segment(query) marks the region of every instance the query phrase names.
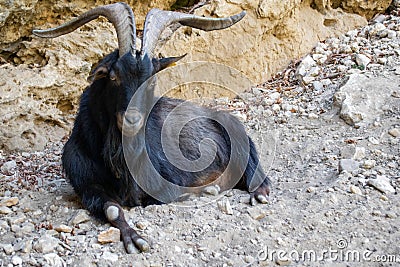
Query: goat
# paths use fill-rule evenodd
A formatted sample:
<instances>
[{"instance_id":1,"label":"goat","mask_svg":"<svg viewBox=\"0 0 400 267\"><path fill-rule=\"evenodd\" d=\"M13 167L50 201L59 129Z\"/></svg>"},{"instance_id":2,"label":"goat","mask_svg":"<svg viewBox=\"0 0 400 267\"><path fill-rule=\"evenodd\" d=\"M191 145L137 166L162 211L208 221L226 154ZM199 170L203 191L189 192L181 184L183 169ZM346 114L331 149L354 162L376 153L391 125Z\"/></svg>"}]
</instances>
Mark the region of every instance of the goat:
<instances>
[{"instance_id":1,"label":"goat","mask_svg":"<svg viewBox=\"0 0 400 267\"><path fill-rule=\"evenodd\" d=\"M83 206L95 216L109 222L120 230L123 243L127 252L132 254L137 248L142 252L150 250L150 244L129 226L124 216L122 206L143 206L176 200L176 193L169 198L158 198L152 194L138 182L137 177L163 194L163 183L151 179L155 172L171 184L192 188L212 183L225 172L225 182L229 183L230 175L240 173L240 180L236 180L233 185L237 188L249 191L251 195L251 202L266 203L270 190L270 181L259 165L258 155L254 144L245 132L242 124L230 114L171 98L154 96L154 86L150 85L139 92L139 87L147 83L154 75L183 57L158 58L153 54L159 38L164 29L173 23L177 23L207 31L227 28L244 18L245 12L226 18L208 18L175 12L153 9L146 15L141 51L136 51L136 28L132 9L124 2L97 7L60 26L45 30L33 30L34 35L46 38L53 38L73 31L79 27L100 16L105 16L115 27L118 39L118 49L104 57L90 73L90 83L81 96L79 110L70 136L64 147L62 157L62 166L66 176L81 199ZM197 171L189 171L179 168L170 162L162 146L162 130L169 114L173 114L179 106L181 110L169 120L169 127L173 128L183 118L190 118L179 134L179 149L185 158L193 162L200 157L203 152L215 152L215 158L207 168ZM237 142L229 137L228 131L240 132ZM205 139L212 139L214 146L199 145ZM250 185L253 180L259 180L258 188L252 189ZM124 149L129 151L130 158L126 158ZM237 143L238 148L233 150L233 140ZM129 105L135 94L136 100ZM230 157L234 159L230 165Z\"/></svg>"}]
</instances>

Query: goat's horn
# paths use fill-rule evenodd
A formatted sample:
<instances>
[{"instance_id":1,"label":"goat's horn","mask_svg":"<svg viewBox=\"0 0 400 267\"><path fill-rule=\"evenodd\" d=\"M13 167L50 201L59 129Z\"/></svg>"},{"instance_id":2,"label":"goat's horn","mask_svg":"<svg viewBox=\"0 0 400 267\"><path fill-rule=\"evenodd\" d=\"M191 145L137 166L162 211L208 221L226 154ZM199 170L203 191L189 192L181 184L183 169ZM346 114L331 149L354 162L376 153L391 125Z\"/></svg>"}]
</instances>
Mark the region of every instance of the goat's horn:
<instances>
[{"instance_id":1,"label":"goat's horn","mask_svg":"<svg viewBox=\"0 0 400 267\"><path fill-rule=\"evenodd\" d=\"M164 29L174 23L178 22L182 25L191 27L207 31L216 30L227 28L238 22L244 17L246 13L245 11L227 18L209 18L176 12L168 11L164 11L157 9L152 9L146 16L143 35L143 43L141 51L142 58L146 53L150 58L154 58L153 54L160 36Z\"/></svg>"},{"instance_id":2,"label":"goat's horn","mask_svg":"<svg viewBox=\"0 0 400 267\"><path fill-rule=\"evenodd\" d=\"M104 16L112 23L116 30L118 39L119 53L120 57L128 52L136 53L136 27L134 19L134 15L129 5L125 3L116 3L108 5L96 7L82 14L76 18L66 23L54 28L43 30L33 30L33 34L45 38L54 38L71 32L83 25L101 16Z\"/></svg>"}]
</instances>

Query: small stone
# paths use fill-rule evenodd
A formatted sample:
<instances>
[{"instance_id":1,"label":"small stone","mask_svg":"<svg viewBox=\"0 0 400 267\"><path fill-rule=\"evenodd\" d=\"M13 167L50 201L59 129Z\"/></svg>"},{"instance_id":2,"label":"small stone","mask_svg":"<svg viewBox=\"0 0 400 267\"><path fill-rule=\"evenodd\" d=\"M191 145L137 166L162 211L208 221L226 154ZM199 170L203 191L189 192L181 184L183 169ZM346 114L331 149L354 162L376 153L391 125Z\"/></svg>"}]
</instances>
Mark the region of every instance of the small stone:
<instances>
[{"instance_id":1,"label":"small stone","mask_svg":"<svg viewBox=\"0 0 400 267\"><path fill-rule=\"evenodd\" d=\"M337 199L336 195L332 194L329 196L329 201L335 204L339 203L338 202L338 197Z\"/></svg>"},{"instance_id":2,"label":"small stone","mask_svg":"<svg viewBox=\"0 0 400 267\"><path fill-rule=\"evenodd\" d=\"M18 241L13 245L14 251L21 251L24 247L25 244L24 241Z\"/></svg>"},{"instance_id":3,"label":"small stone","mask_svg":"<svg viewBox=\"0 0 400 267\"><path fill-rule=\"evenodd\" d=\"M219 186L215 185L211 185L213 186L208 186L203 189L203 193L210 195L211 195L215 196L219 194L219 190L220 190Z\"/></svg>"},{"instance_id":4,"label":"small stone","mask_svg":"<svg viewBox=\"0 0 400 267\"><path fill-rule=\"evenodd\" d=\"M232 197L234 194L233 190L228 190L227 192L226 190L225 196L230 197Z\"/></svg>"},{"instance_id":5,"label":"small stone","mask_svg":"<svg viewBox=\"0 0 400 267\"><path fill-rule=\"evenodd\" d=\"M361 189L358 187L354 185L351 185L350 188L350 192L354 194L361 195L362 195Z\"/></svg>"},{"instance_id":6,"label":"small stone","mask_svg":"<svg viewBox=\"0 0 400 267\"><path fill-rule=\"evenodd\" d=\"M315 192L317 188L312 186L311 186L307 188L306 191L307 193L311 193Z\"/></svg>"},{"instance_id":7,"label":"small stone","mask_svg":"<svg viewBox=\"0 0 400 267\"><path fill-rule=\"evenodd\" d=\"M30 253L32 249L32 240L28 240L20 242L22 243L20 247L19 247L21 252L26 253Z\"/></svg>"},{"instance_id":8,"label":"small stone","mask_svg":"<svg viewBox=\"0 0 400 267\"><path fill-rule=\"evenodd\" d=\"M355 60L357 64L357 65L362 66L363 66L365 69L370 62L371 62L370 58L365 55L361 54L357 54L356 53Z\"/></svg>"},{"instance_id":9,"label":"small stone","mask_svg":"<svg viewBox=\"0 0 400 267\"><path fill-rule=\"evenodd\" d=\"M10 225L13 225L20 224L26 221L26 216L24 214L20 214L14 217L11 217L7 218L8 221Z\"/></svg>"},{"instance_id":10,"label":"small stone","mask_svg":"<svg viewBox=\"0 0 400 267\"><path fill-rule=\"evenodd\" d=\"M86 222L90 220L90 217L87 211L82 209L80 209L72 219L71 221L72 225L76 225L81 223Z\"/></svg>"},{"instance_id":11,"label":"small stone","mask_svg":"<svg viewBox=\"0 0 400 267\"><path fill-rule=\"evenodd\" d=\"M276 101L280 98L281 94L278 92L274 92L270 94L269 93L268 97L273 100Z\"/></svg>"},{"instance_id":12,"label":"small stone","mask_svg":"<svg viewBox=\"0 0 400 267\"><path fill-rule=\"evenodd\" d=\"M341 159L339 162L339 171L340 173L344 171L351 172L352 172L358 169L359 167L359 163L356 161L352 159Z\"/></svg>"},{"instance_id":13,"label":"small stone","mask_svg":"<svg viewBox=\"0 0 400 267\"><path fill-rule=\"evenodd\" d=\"M320 67L316 66L314 67L312 67L309 72L308 75L309 76L315 77L319 75L320 71Z\"/></svg>"},{"instance_id":14,"label":"small stone","mask_svg":"<svg viewBox=\"0 0 400 267\"><path fill-rule=\"evenodd\" d=\"M251 263L255 262L254 258L251 256L250 255L246 255L244 258L244 261L247 263Z\"/></svg>"},{"instance_id":15,"label":"small stone","mask_svg":"<svg viewBox=\"0 0 400 267\"><path fill-rule=\"evenodd\" d=\"M332 81L330 79L326 78L327 79L323 79L319 82L321 82L323 86L328 86L332 84Z\"/></svg>"},{"instance_id":16,"label":"small stone","mask_svg":"<svg viewBox=\"0 0 400 267\"><path fill-rule=\"evenodd\" d=\"M383 195L381 195L380 198L380 200L384 201L388 201L389 199L387 196Z\"/></svg>"},{"instance_id":17,"label":"small stone","mask_svg":"<svg viewBox=\"0 0 400 267\"><path fill-rule=\"evenodd\" d=\"M367 184L382 192L383 193L387 194L390 193L395 193L396 190L394 189L390 183L390 179L383 175L377 175L377 178L375 179L369 179L367 182Z\"/></svg>"},{"instance_id":18,"label":"small stone","mask_svg":"<svg viewBox=\"0 0 400 267\"><path fill-rule=\"evenodd\" d=\"M17 256L13 256L11 261L13 265L22 265L23 261L21 257Z\"/></svg>"},{"instance_id":19,"label":"small stone","mask_svg":"<svg viewBox=\"0 0 400 267\"><path fill-rule=\"evenodd\" d=\"M381 211L377 210L374 210L370 213L374 216L382 216L382 215Z\"/></svg>"},{"instance_id":20,"label":"small stone","mask_svg":"<svg viewBox=\"0 0 400 267\"><path fill-rule=\"evenodd\" d=\"M371 135L368 139L369 142L375 145L378 145L379 144L379 140L376 138L372 136Z\"/></svg>"},{"instance_id":21,"label":"small stone","mask_svg":"<svg viewBox=\"0 0 400 267\"><path fill-rule=\"evenodd\" d=\"M81 244L86 242L86 235L76 235L69 238L72 240L74 240Z\"/></svg>"},{"instance_id":22,"label":"small stone","mask_svg":"<svg viewBox=\"0 0 400 267\"><path fill-rule=\"evenodd\" d=\"M314 80L315 82L315 77L311 76L306 76L302 78L302 81L305 82L303 83L307 85L313 82Z\"/></svg>"},{"instance_id":23,"label":"small stone","mask_svg":"<svg viewBox=\"0 0 400 267\"><path fill-rule=\"evenodd\" d=\"M316 53L318 54L313 54L313 56L312 56L314 60L320 64L324 64L327 60L328 59L327 55L323 54L320 54Z\"/></svg>"},{"instance_id":24,"label":"small stone","mask_svg":"<svg viewBox=\"0 0 400 267\"><path fill-rule=\"evenodd\" d=\"M264 100L263 98L263 104L267 106L269 106L273 105L276 101L272 100L274 99L265 98Z\"/></svg>"},{"instance_id":25,"label":"small stone","mask_svg":"<svg viewBox=\"0 0 400 267\"><path fill-rule=\"evenodd\" d=\"M287 103L283 104L282 105L282 109L286 111L289 111L293 109L293 106L289 104L285 104Z\"/></svg>"},{"instance_id":26,"label":"small stone","mask_svg":"<svg viewBox=\"0 0 400 267\"><path fill-rule=\"evenodd\" d=\"M255 87L256 88L252 88L252 93L255 95L260 95L264 89Z\"/></svg>"},{"instance_id":27,"label":"small stone","mask_svg":"<svg viewBox=\"0 0 400 267\"><path fill-rule=\"evenodd\" d=\"M12 210L9 208L5 206L0 206L0 214L8 214L12 213Z\"/></svg>"},{"instance_id":28,"label":"small stone","mask_svg":"<svg viewBox=\"0 0 400 267\"><path fill-rule=\"evenodd\" d=\"M383 31L387 29L386 28L385 25L379 22L373 25L372 26L369 31L369 34L372 35L379 35L377 34Z\"/></svg>"},{"instance_id":29,"label":"small stone","mask_svg":"<svg viewBox=\"0 0 400 267\"><path fill-rule=\"evenodd\" d=\"M397 216L395 212L390 211L386 213L386 217L389 218L393 219L396 218L397 218Z\"/></svg>"},{"instance_id":30,"label":"small stone","mask_svg":"<svg viewBox=\"0 0 400 267\"><path fill-rule=\"evenodd\" d=\"M376 163L376 161L374 160L365 160L362 166L363 168L367 169L371 169L375 167Z\"/></svg>"},{"instance_id":31,"label":"small stone","mask_svg":"<svg viewBox=\"0 0 400 267\"><path fill-rule=\"evenodd\" d=\"M397 37L397 32L392 30L387 30L387 38L392 39L393 39Z\"/></svg>"},{"instance_id":32,"label":"small stone","mask_svg":"<svg viewBox=\"0 0 400 267\"><path fill-rule=\"evenodd\" d=\"M276 259L276 261L275 261L277 265L282 266L287 266L291 264L291 262L288 258L282 257L278 257L280 258Z\"/></svg>"},{"instance_id":33,"label":"small stone","mask_svg":"<svg viewBox=\"0 0 400 267\"><path fill-rule=\"evenodd\" d=\"M118 260L118 255L114 253L108 251L104 251L106 252L103 252L102 257L102 259L113 262L117 262Z\"/></svg>"},{"instance_id":34,"label":"small stone","mask_svg":"<svg viewBox=\"0 0 400 267\"><path fill-rule=\"evenodd\" d=\"M11 198L6 198L2 200L1 199L0 206L4 206L9 207L17 205L19 202L19 201L18 197L9 197Z\"/></svg>"},{"instance_id":35,"label":"small stone","mask_svg":"<svg viewBox=\"0 0 400 267\"><path fill-rule=\"evenodd\" d=\"M364 147L356 147L355 150L354 154L352 158L355 160L360 160L364 158L365 158L366 155L366 151Z\"/></svg>"},{"instance_id":36,"label":"small stone","mask_svg":"<svg viewBox=\"0 0 400 267\"><path fill-rule=\"evenodd\" d=\"M319 117L317 114L313 113L309 113L308 116L309 119L318 119Z\"/></svg>"},{"instance_id":37,"label":"small stone","mask_svg":"<svg viewBox=\"0 0 400 267\"><path fill-rule=\"evenodd\" d=\"M175 246L174 249L176 253L181 253L182 251L182 250L179 246Z\"/></svg>"},{"instance_id":38,"label":"small stone","mask_svg":"<svg viewBox=\"0 0 400 267\"><path fill-rule=\"evenodd\" d=\"M354 42L350 44L350 49L351 47L352 52L359 53L360 49L360 47L358 43L356 42Z\"/></svg>"},{"instance_id":39,"label":"small stone","mask_svg":"<svg viewBox=\"0 0 400 267\"><path fill-rule=\"evenodd\" d=\"M22 157L28 158L32 155L31 154L27 152L23 152L21 153Z\"/></svg>"},{"instance_id":40,"label":"small stone","mask_svg":"<svg viewBox=\"0 0 400 267\"><path fill-rule=\"evenodd\" d=\"M12 245L11 244L7 244L3 246L3 248L4 252L8 255L11 255L14 251L14 249Z\"/></svg>"},{"instance_id":41,"label":"small stone","mask_svg":"<svg viewBox=\"0 0 400 267\"><path fill-rule=\"evenodd\" d=\"M397 128L393 128L388 131L388 132L391 136L395 137L399 137L400 135L400 130Z\"/></svg>"},{"instance_id":42,"label":"small stone","mask_svg":"<svg viewBox=\"0 0 400 267\"><path fill-rule=\"evenodd\" d=\"M74 228L74 231L77 235L80 231L80 233L85 233L91 230L92 228L91 223L89 222L85 222L87 223L80 223L79 226L79 230L78 228Z\"/></svg>"},{"instance_id":43,"label":"small stone","mask_svg":"<svg viewBox=\"0 0 400 267\"><path fill-rule=\"evenodd\" d=\"M348 67L344 65L339 65L338 67L337 65L337 70L340 72L346 72L348 69Z\"/></svg>"},{"instance_id":44,"label":"small stone","mask_svg":"<svg viewBox=\"0 0 400 267\"><path fill-rule=\"evenodd\" d=\"M58 232L71 233L73 229L72 228L72 227L62 224L55 226L54 229L55 230Z\"/></svg>"},{"instance_id":45,"label":"small stone","mask_svg":"<svg viewBox=\"0 0 400 267\"><path fill-rule=\"evenodd\" d=\"M16 162L13 160L9 161L8 161L3 164L0 169L2 173L6 174L7 175L11 175L15 173L15 170L17 166Z\"/></svg>"},{"instance_id":46,"label":"small stone","mask_svg":"<svg viewBox=\"0 0 400 267\"><path fill-rule=\"evenodd\" d=\"M272 110L276 112L280 110L281 108L279 104L273 104L272 106Z\"/></svg>"},{"instance_id":47,"label":"small stone","mask_svg":"<svg viewBox=\"0 0 400 267\"><path fill-rule=\"evenodd\" d=\"M313 66L316 66L316 63L310 55L307 55L301 62L298 67L296 71L297 74L304 77Z\"/></svg>"},{"instance_id":48,"label":"small stone","mask_svg":"<svg viewBox=\"0 0 400 267\"><path fill-rule=\"evenodd\" d=\"M119 242L120 240L120 230L116 228L112 227L110 227L110 228L106 230L101 232L98 236L98 242L101 244L116 242Z\"/></svg>"},{"instance_id":49,"label":"small stone","mask_svg":"<svg viewBox=\"0 0 400 267\"><path fill-rule=\"evenodd\" d=\"M59 256L55 253L51 253L43 255L43 257L46 261L49 266L59 267L63 267L66 266L66 262ZM86 265L80 265L83 266L88 266Z\"/></svg>"},{"instance_id":50,"label":"small stone","mask_svg":"<svg viewBox=\"0 0 400 267\"><path fill-rule=\"evenodd\" d=\"M234 111L230 113L242 122L246 122L247 120L247 115L239 111Z\"/></svg>"},{"instance_id":51,"label":"small stone","mask_svg":"<svg viewBox=\"0 0 400 267\"><path fill-rule=\"evenodd\" d=\"M7 230L11 229L10 228L8 224L5 220L0 220L0 230L2 230L2 229L7 231Z\"/></svg>"},{"instance_id":52,"label":"small stone","mask_svg":"<svg viewBox=\"0 0 400 267\"><path fill-rule=\"evenodd\" d=\"M17 237L21 237L31 233L35 230L35 225L29 222L26 222L21 225L15 224L11 225L11 231L15 233Z\"/></svg>"},{"instance_id":53,"label":"small stone","mask_svg":"<svg viewBox=\"0 0 400 267\"><path fill-rule=\"evenodd\" d=\"M378 58L377 61L379 64L385 65L387 63L387 59L385 58Z\"/></svg>"},{"instance_id":54,"label":"small stone","mask_svg":"<svg viewBox=\"0 0 400 267\"><path fill-rule=\"evenodd\" d=\"M266 211L261 209L261 208L257 206L255 207L249 207L247 210L248 213L252 219L256 220L260 220L264 218L267 214L267 212Z\"/></svg>"},{"instance_id":55,"label":"small stone","mask_svg":"<svg viewBox=\"0 0 400 267\"><path fill-rule=\"evenodd\" d=\"M319 81L314 81L312 84L315 91L322 91L323 89L323 84Z\"/></svg>"},{"instance_id":56,"label":"small stone","mask_svg":"<svg viewBox=\"0 0 400 267\"><path fill-rule=\"evenodd\" d=\"M225 198L221 200L217 202L217 204L220 210L226 214L231 215L233 214L233 210L230 204L229 199Z\"/></svg>"},{"instance_id":57,"label":"small stone","mask_svg":"<svg viewBox=\"0 0 400 267\"><path fill-rule=\"evenodd\" d=\"M148 221L139 221L136 223L136 227L141 230L143 230L147 228L150 224Z\"/></svg>"},{"instance_id":58,"label":"small stone","mask_svg":"<svg viewBox=\"0 0 400 267\"><path fill-rule=\"evenodd\" d=\"M59 243L59 240L53 237L48 235L44 235L35 243L34 248L37 252L42 253L48 253L56 251L57 247Z\"/></svg>"},{"instance_id":59,"label":"small stone","mask_svg":"<svg viewBox=\"0 0 400 267\"><path fill-rule=\"evenodd\" d=\"M387 18L385 15L381 14L379 15L374 18L373 17L373 22L378 23L383 23Z\"/></svg>"},{"instance_id":60,"label":"small stone","mask_svg":"<svg viewBox=\"0 0 400 267\"><path fill-rule=\"evenodd\" d=\"M342 45L340 48L340 52L345 54L349 54L353 52L353 50L351 46L349 45Z\"/></svg>"}]
</instances>

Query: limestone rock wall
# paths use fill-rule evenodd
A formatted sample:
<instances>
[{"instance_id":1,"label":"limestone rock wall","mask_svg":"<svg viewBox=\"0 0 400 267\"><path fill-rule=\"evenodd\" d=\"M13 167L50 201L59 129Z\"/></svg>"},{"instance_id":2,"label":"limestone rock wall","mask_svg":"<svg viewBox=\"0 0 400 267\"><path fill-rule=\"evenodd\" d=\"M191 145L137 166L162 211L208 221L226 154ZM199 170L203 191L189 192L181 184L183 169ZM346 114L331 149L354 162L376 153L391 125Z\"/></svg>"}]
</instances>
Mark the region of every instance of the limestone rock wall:
<instances>
[{"instance_id":1,"label":"limestone rock wall","mask_svg":"<svg viewBox=\"0 0 400 267\"><path fill-rule=\"evenodd\" d=\"M0 2L0 117L2 124L0 131L0 149L13 150L40 150L50 140L58 140L69 133L78 105L80 94L87 85L86 79L91 68L100 58L117 47L116 37L112 27L105 19L99 19L84 26L69 35L50 40L44 40L31 36L32 28L45 28L57 25L95 6L113 2L100 0L84 1L10 0ZM288 64L290 60L299 58L311 49L318 41L363 25L375 14L384 11L391 2L386 0L373 1L349 0L341 1L333 0L211 0L209 4L195 10L195 14L222 18L247 9L247 15L244 20L229 29L215 32L204 32L184 27L179 28L158 52L164 56L173 56L188 53L183 62L200 61L210 61L225 64L241 71L255 84L265 81L275 72ZM146 1L127 1L134 10L139 30L148 10L154 7L168 9L175 1L168 0Z\"/></svg>"},{"instance_id":2,"label":"limestone rock wall","mask_svg":"<svg viewBox=\"0 0 400 267\"><path fill-rule=\"evenodd\" d=\"M33 28L42 26L44 24L56 24L64 21L72 16L80 14L95 6L113 3L118 1L102 0L76 0L72 1L66 0L9 0L0 2L0 48L4 49L9 43L17 41L21 38L30 36ZM142 26L146 13L152 8L168 9L176 0L125 0L132 8L136 17L136 22L138 26Z\"/></svg>"}]
</instances>

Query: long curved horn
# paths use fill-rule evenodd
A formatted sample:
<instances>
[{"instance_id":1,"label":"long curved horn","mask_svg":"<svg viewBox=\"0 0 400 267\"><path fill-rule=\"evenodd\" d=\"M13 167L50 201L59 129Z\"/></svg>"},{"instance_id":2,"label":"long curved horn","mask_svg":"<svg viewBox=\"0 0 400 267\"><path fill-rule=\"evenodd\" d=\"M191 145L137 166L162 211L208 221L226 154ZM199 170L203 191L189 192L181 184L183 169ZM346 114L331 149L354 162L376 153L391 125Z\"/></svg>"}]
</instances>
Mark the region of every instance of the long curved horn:
<instances>
[{"instance_id":1,"label":"long curved horn","mask_svg":"<svg viewBox=\"0 0 400 267\"><path fill-rule=\"evenodd\" d=\"M171 24L178 22L182 25L208 31L223 29L228 28L242 19L246 13L245 11L227 18L209 18L176 12L168 11L164 11L157 9L152 9L146 16L143 34L143 42L141 52L142 58L146 53L151 58L153 58L153 54L160 36L163 31Z\"/></svg>"},{"instance_id":2,"label":"long curved horn","mask_svg":"<svg viewBox=\"0 0 400 267\"><path fill-rule=\"evenodd\" d=\"M40 37L47 38L54 38L71 32L83 25L101 16L105 17L112 23L115 28L117 33L119 52L120 57L129 52L135 53L136 49L136 27L134 19L134 15L129 5L125 3L116 3L108 5L96 7L82 14L76 18L66 23L56 27L44 30L33 30L33 34Z\"/></svg>"}]
</instances>

